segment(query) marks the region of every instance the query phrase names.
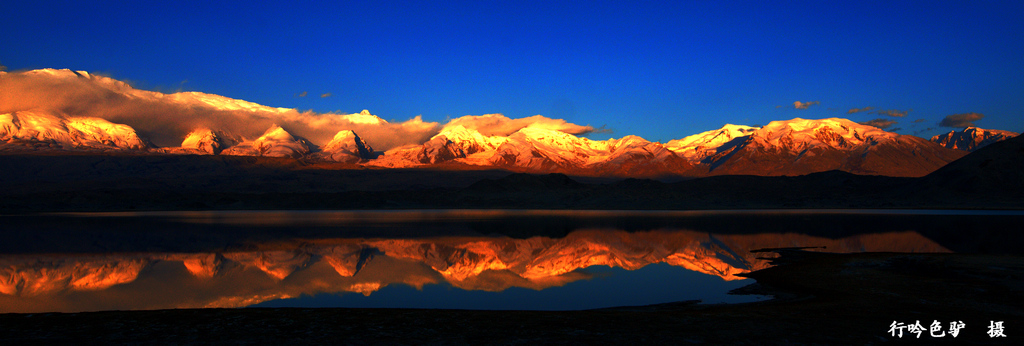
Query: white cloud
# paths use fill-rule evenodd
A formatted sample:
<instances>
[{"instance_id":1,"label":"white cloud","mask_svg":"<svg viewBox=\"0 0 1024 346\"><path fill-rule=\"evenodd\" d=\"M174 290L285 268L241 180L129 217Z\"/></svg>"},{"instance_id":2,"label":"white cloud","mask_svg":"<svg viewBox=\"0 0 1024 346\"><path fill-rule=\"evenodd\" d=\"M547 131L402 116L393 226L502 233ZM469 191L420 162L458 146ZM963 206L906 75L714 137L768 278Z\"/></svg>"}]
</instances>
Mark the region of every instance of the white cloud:
<instances>
[{"instance_id":1,"label":"white cloud","mask_svg":"<svg viewBox=\"0 0 1024 346\"><path fill-rule=\"evenodd\" d=\"M255 139L276 123L294 135L303 137L318 145L324 145L340 130L353 130L374 147L383 150L402 145L422 143L438 132L440 125L435 122L424 122L420 116L398 123L381 122L377 123L367 122L365 116L355 117L346 114L302 112L293 109L268 107L215 95L192 92L169 94L134 89L127 84L110 78L93 75L81 75L64 70L46 70L0 74L0 114L33 109L48 111L58 115L96 117L131 126L141 135L159 146L178 146L187 134L197 128L207 128L233 136Z\"/></svg>"},{"instance_id":2,"label":"white cloud","mask_svg":"<svg viewBox=\"0 0 1024 346\"><path fill-rule=\"evenodd\" d=\"M514 119L509 118L501 114L488 114L476 116L469 115L454 119L444 125L445 128L460 125L477 131L486 136L507 136L523 128L529 127L555 130L576 135L586 134L595 131L593 127L573 124L561 119L554 119L539 115L524 118Z\"/></svg>"}]
</instances>

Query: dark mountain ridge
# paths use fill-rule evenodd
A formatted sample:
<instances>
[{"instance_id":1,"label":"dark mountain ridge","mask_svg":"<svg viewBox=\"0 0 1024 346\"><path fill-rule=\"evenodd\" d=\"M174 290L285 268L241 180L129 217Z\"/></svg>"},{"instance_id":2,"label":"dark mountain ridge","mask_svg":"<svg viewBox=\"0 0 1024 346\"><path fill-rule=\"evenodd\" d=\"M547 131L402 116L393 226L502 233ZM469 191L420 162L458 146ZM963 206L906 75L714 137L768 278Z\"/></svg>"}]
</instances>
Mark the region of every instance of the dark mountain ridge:
<instances>
[{"instance_id":1,"label":"dark mountain ridge","mask_svg":"<svg viewBox=\"0 0 1024 346\"><path fill-rule=\"evenodd\" d=\"M860 175L836 170L805 175L773 177L745 175L724 175L669 182L647 179L603 181L560 174L537 175L496 170L370 169L353 164L312 162L283 158L187 155L165 156L139 155L0 155L0 165L11 168L0 170L0 213L60 211L285 209L620 209L645 210L875 208L1024 209L1024 138L1019 137L986 146L926 176L918 178Z\"/></svg>"}]
</instances>

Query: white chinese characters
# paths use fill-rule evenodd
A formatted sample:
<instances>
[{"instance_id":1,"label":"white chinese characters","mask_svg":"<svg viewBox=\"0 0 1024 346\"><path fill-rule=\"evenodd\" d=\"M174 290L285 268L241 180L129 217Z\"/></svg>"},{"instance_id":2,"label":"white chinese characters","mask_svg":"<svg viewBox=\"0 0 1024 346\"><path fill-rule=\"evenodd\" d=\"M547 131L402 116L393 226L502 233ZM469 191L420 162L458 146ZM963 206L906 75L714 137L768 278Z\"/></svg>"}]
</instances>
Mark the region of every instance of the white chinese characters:
<instances>
[{"instance_id":1,"label":"white chinese characters","mask_svg":"<svg viewBox=\"0 0 1024 346\"><path fill-rule=\"evenodd\" d=\"M932 338L941 338L946 336L947 334L955 338L959 336L961 330L965 328L966 324L962 321L956 321L950 322L947 330L943 330L943 324L937 320L933 320L927 330ZM925 329L918 319L912 324L908 324L894 320L890 326L889 332L891 336L902 338L905 332L914 334L916 338L920 338ZM1004 321L990 321L987 334L991 338L1001 337L1006 338L1005 330L1003 325Z\"/></svg>"},{"instance_id":2,"label":"white chinese characters","mask_svg":"<svg viewBox=\"0 0 1024 346\"><path fill-rule=\"evenodd\" d=\"M987 332L990 338L1001 337L1008 337L1004 334L1003 321L990 321L989 330Z\"/></svg>"}]
</instances>

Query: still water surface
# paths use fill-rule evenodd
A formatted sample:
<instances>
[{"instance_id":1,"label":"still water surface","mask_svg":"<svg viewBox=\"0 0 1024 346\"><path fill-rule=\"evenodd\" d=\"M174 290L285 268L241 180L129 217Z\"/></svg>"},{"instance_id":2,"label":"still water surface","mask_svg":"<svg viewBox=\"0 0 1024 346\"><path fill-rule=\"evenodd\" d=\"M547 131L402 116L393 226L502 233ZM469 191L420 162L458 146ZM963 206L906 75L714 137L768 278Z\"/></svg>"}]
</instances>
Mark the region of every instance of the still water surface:
<instances>
[{"instance_id":1,"label":"still water surface","mask_svg":"<svg viewBox=\"0 0 1024 346\"><path fill-rule=\"evenodd\" d=\"M710 303L754 301L765 297L728 295L728 291L752 283L740 275L768 266L751 249L815 246L831 252L891 251L896 252L999 252L998 241L972 239L964 234L989 237L1024 219L1020 212L843 211L618 212L610 211L448 211L352 212L347 211L91 213L0 216L0 312L85 311L268 306L279 307L362 307L565 310L644 305L691 300Z\"/></svg>"}]
</instances>

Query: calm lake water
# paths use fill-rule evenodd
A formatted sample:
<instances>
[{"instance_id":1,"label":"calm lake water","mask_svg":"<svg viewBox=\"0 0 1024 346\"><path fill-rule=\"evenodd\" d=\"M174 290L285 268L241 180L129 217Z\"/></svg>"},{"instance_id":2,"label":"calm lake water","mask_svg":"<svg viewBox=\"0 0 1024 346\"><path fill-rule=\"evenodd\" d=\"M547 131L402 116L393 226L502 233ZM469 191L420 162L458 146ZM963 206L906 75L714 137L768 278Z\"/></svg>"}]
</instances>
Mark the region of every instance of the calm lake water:
<instances>
[{"instance_id":1,"label":"calm lake water","mask_svg":"<svg viewBox=\"0 0 1024 346\"><path fill-rule=\"evenodd\" d=\"M708 303L729 303L759 300L767 297L730 295L726 292L753 283L740 275L768 266L751 249L813 246L829 252L961 252L1018 253L1024 213L1011 211L735 211L707 212L525 211L455 211L288 211L85 213L0 216L0 312L84 311L232 307L361 307L563 310L645 305L692 300Z\"/></svg>"}]
</instances>

